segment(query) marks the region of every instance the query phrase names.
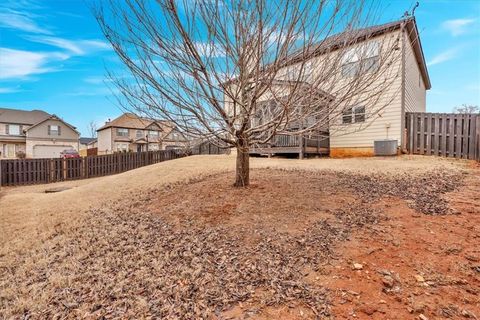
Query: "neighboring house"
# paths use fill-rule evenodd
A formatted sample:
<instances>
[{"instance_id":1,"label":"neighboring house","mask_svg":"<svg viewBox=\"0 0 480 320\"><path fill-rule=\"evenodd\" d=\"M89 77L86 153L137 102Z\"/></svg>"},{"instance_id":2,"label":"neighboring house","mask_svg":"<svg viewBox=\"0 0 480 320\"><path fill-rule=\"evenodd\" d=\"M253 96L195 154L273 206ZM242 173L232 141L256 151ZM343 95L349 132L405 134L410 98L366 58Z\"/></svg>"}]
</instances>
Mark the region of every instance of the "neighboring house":
<instances>
[{"instance_id":1,"label":"neighboring house","mask_svg":"<svg viewBox=\"0 0 480 320\"><path fill-rule=\"evenodd\" d=\"M330 133L329 140L330 156L337 156L373 155L374 140L392 139L398 141L399 148L405 147L405 112L426 112L426 90L430 89L431 85L420 41L416 22L412 16L398 21L357 30L355 34L356 39L352 45L345 46L341 34L329 37L308 54L307 67L305 73L308 80L308 73L322 68L322 63L328 63L329 59L343 51L341 77L335 85L340 87L346 83L352 72L369 72L360 70L360 63L354 52L362 51L367 52L369 56L365 58L371 62L371 68L392 68L379 70L385 74L391 74L393 80L391 84L375 103L368 104L350 105L346 101L344 107L345 112L329 119L328 129ZM399 41L394 54L397 58L393 64L379 64L382 54L380 45L384 42L397 41ZM292 55L291 63L287 63L282 72L288 75L298 67L298 59ZM252 148L250 153L277 153L272 149ZM284 148L282 153L298 152L298 139L295 139L296 148ZM274 137L274 143L285 144L285 137ZM225 97L227 111L232 108L229 97ZM307 141L306 145L315 145L315 141ZM378 87L378 83L371 83L371 87ZM329 91L322 94L331 94ZM332 100L336 97L332 94Z\"/></svg>"},{"instance_id":2,"label":"neighboring house","mask_svg":"<svg viewBox=\"0 0 480 320\"><path fill-rule=\"evenodd\" d=\"M97 147L96 146L97 140L97 138L94 138L80 137L79 142L80 150L88 149Z\"/></svg>"},{"instance_id":3,"label":"neighboring house","mask_svg":"<svg viewBox=\"0 0 480 320\"><path fill-rule=\"evenodd\" d=\"M117 152L136 152L162 150L186 146L188 142L186 138L179 132L171 122L163 120L157 120L144 117L140 117L131 113L124 113L119 117L111 121L106 122L105 125L97 130L98 148L98 154L107 154Z\"/></svg>"},{"instance_id":4,"label":"neighboring house","mask_svg":"<svg viewBox=\"0 0 480 320\"><path fill-rule=\"evenodd\" d=\"M97 138L93 138L81 137L79 140L79 153L81 156L85 156L93 154L97 154L96 153L93 149L97 148ZM94 151L91 154L90 151Z\"/></svg>"},{"instance_id":5,"label":"neighboring house","mask_svg":"<svg viewBox=\"0 0 480 320\"><path fill-rule=\"evenodd\" d=\"M0 158L15 158L24 156L28 158L55 158L60 157L60 153L67 149L79 150L79 134L75 127L67 123L55 115L52 115L40 110L34 110L30 111L2 108L0 108Z\"/></svg>"}]
</instances>

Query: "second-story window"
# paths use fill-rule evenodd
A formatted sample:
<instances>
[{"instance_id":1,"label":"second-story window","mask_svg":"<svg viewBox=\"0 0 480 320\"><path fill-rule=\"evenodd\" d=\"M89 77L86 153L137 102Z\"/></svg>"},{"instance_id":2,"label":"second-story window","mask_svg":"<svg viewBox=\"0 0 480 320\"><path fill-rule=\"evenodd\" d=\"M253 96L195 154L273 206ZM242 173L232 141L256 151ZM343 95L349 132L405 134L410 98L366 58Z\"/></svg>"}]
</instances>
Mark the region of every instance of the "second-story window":
<instances>
[{"instance_id":1,"label":"second-story window","mask_svg":"<svg viewBox=\"0 0 480 320\"><path fill-rule=\"evenodd\" d=\"M157 138L159 136L159 132L158 131L150 130L148 134L149 136L149 137L153 138Z\"/></svg>"},{"instance_id":2,"label":"second-story window","mask_svg":"<svg viewBox=\"0 0 480 320\"><path fill-rule=\"evenodd\" d=\"M57 136L61 135L60 134L60 126L56 125L49 125L48 128L48 135Z\"/></svg>"},{"instance_id":3,"label":"second-story window","mask_svg":"<svg viewBox=\"0 0 480 320\"><path fill-rule=\"evenodd\" d=\"M128 129L126 128L117 128L117 136L123 137L127 137L129 133Z\"/></svg>"},{"instance_id":4,"label":"second-story window","mask_svg":"<svg viewBox=\"0 0 480 320\"><path fill-rule=\"evenodd\" d=\"M7 125L6 129L6 133L9 135L20 135L21 133L21 127L20 125L10 124L11 125Z\"/></svg>"},{"instance_id":5,"label":"second-story window","mask_svg":"<svg viewBox=\"0 0 480 320\"><path fill-rule=\"evenodd\" d=\"M137 130L136 133L136 138L138 139L143 138L143 131L141 130Z\"/></svg>"},{"instance_id":6,"label":"second-story window","mask_svg":"<svg viewBox=\"0 0 480 320\"><path fill-rule=\"evenodd\" d=\"M346 78L349 77L354 77L363 74L371 72L376 72L378 69L380 64L379 51L379 43L376 41L372 41L346 51L342 58L342 69L341 67L342 76Z\"/></svg>"}]
</instances>

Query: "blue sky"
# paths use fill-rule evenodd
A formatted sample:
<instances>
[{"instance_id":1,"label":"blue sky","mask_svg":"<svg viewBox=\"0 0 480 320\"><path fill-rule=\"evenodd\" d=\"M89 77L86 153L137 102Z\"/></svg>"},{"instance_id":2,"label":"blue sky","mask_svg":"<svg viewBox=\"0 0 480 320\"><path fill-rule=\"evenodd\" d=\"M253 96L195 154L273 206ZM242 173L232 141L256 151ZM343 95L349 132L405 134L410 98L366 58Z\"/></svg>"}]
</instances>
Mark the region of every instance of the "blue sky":
<instances>
[{"instance_id":1,"label":"blue sky","mask_svg":"<svg viewBox=\"0 0 480 320\"><path fill-rule=\"evenodd\" d=\"M104 39L98 26L84 0L1 0L0 5L0 106L23 109L41 109L58 115L77 127L84 136L88 134L87 126L90 121L96 121L99 125L107 119L117 117L122 112L115 103L115 99L104 80L106 67L115 68L117 61L115 56ZM423 0L415 12L433 89L427 92L427 112L451 112L454 107L464 103L480 105L480 1L474 0L455 1L437 0ZM390 1L386 0L381 3L386 9L381 18L381 22L396 20L413 5L415 1L405 0Z\"/></svg>"}]
</instances>

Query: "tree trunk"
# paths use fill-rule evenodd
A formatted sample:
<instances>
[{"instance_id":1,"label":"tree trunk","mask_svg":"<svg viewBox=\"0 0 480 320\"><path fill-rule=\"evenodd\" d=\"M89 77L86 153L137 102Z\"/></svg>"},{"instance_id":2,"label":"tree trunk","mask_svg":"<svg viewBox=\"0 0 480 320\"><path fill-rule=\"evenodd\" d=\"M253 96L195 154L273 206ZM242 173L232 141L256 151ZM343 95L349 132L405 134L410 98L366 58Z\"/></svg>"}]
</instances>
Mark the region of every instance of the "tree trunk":
<instances>
[{"instance_id":1,"label":"tree trunk","mask_svg":"<svg viewBox=\"0 0 480 320\"><path fill-rule=\"evenodd\" d=\"M236 177L234 185L236 187L245 187L249 185L249 147L247 143L243 143L239 146L237 146L236 170Z\"/></svg>"}]
</instances>

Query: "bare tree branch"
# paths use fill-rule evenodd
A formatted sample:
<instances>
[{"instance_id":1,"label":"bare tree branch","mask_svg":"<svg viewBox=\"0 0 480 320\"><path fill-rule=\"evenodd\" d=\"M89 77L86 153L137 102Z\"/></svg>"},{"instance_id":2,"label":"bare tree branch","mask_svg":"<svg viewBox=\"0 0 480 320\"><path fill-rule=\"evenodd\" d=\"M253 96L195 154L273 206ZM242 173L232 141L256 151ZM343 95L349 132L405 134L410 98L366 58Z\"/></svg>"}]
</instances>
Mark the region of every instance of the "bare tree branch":
<instances>
[{"instance_id":1,"label":"bare tree branch","mask_svg":"<svg viewBox=\"0 0 480 320\"><path fill-rule=\"evenodd\" d=\"M187 136L218 141L236 148L238 153L236 186L248 185L248 152L253 145L266 143L277 134L308 135L323 135L330 127L330 135L341 134L366 128L399 93L399 88L392 88L400 73L402 31L381 34L367 31L377 18L380 11L378 3L352 0L223 0L158 0L154 2L143 0L110 0L106 6L102 1L93 10L103 32L133 80L108 72L121 94L118 100L123 107L141 114L170 120ZM363 123L347 126L331 125L339 122L353 106L366 106Z\"/></svg>"}]
</instances>

